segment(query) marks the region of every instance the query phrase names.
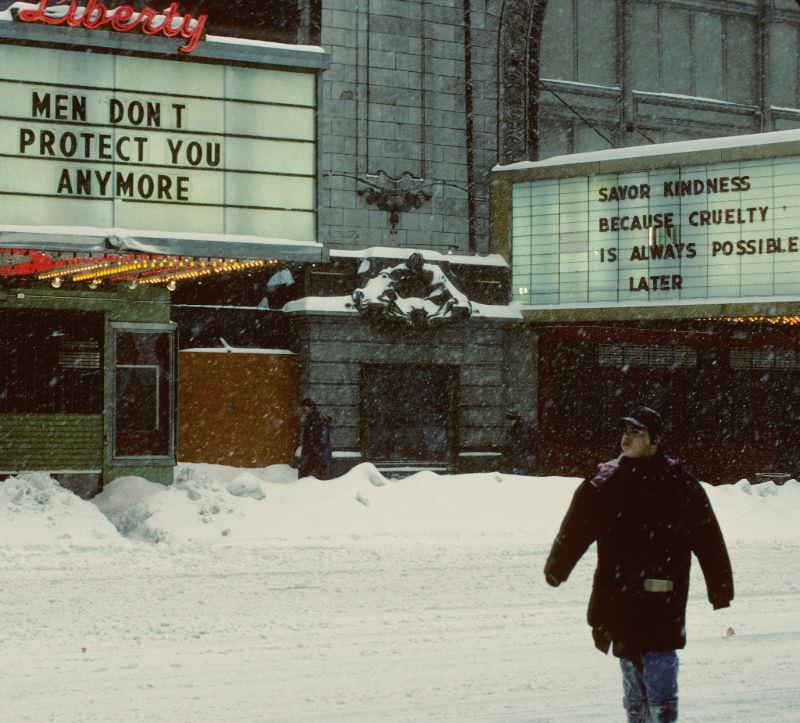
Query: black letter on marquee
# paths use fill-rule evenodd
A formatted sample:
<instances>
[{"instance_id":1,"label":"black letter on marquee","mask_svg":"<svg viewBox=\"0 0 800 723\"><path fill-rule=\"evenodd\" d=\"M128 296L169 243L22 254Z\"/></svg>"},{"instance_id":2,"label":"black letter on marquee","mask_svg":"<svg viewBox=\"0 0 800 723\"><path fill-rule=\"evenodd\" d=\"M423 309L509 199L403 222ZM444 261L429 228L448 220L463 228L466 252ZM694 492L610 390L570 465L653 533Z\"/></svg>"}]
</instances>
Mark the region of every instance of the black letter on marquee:
<instances>
[{"instance_id":1,"label":"black letter on marquee","mask_svg":"<svg viewBox=\"0 0 800 723\"><path fill-rule=\"evenodd\" d=\"M35 138L35 134L33 130L26 128L20 128L20 153L25 153L25 149L34 142Z\"/></svg>"},{"instance_id":2,"label":"black letter on marquee","mask_svg":"<svg viewBox=\"0 0 800 723\"><path fill-rule=\"evenodd\" d=\"M73 192L69 171L67 168L62 169L62 170L57 189L57 194L66 193L71 195Z\"/></svg>"},{"instance_id":3,"label":"black letter on marquee","mask_svg":"<svg viewBox=\"0 0 800 723\"><path fill-rule=\"evenodd\" d=\"M32 96L32 118L41 115L48 118L51 117L51 97L49 93L45 93L43 97L40 97L38 92L33 91Z\"/></svg>"}]
</instances>

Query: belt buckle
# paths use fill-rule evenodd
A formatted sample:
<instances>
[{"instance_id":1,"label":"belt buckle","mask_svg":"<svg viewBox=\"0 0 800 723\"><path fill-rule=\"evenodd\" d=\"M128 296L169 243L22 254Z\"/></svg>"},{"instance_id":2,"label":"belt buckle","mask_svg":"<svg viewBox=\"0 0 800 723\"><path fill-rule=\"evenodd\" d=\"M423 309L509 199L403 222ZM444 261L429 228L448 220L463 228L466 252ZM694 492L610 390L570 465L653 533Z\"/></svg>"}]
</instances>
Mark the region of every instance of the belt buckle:
<instances>
[{"instance_id":1,"label":"belt buckle","mask_svg":"<svg viewBox=\"0 0 800 723\"><path fill-rule=\"evenodd\" d=\"M674 589L674 585L673 581L665 579L647 578L644 581L644 590L648 592L670 592Z\"/></svg>"}]
</instances>

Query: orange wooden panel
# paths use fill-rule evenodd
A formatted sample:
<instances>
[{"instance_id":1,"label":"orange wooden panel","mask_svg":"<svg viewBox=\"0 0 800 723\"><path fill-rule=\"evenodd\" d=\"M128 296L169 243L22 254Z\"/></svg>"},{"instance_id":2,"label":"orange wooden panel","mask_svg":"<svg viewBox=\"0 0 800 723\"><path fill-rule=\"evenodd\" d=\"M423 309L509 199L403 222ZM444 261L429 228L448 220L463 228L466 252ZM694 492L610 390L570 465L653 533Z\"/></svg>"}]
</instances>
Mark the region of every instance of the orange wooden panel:
<instances>
[{"instance_id":1,"label":"orange wooden panel","mask_svg":"<svg viewBox=\"0 0 800 723\"><path fill-rule=\"evenodd\" d=\"M298 443L298 356L285 354L180 351L179 355L177 397L178 431L177 448L179 461L212 463L243 467L260 467L278 463L290 463Z\"/></svg>"}]
</instances>

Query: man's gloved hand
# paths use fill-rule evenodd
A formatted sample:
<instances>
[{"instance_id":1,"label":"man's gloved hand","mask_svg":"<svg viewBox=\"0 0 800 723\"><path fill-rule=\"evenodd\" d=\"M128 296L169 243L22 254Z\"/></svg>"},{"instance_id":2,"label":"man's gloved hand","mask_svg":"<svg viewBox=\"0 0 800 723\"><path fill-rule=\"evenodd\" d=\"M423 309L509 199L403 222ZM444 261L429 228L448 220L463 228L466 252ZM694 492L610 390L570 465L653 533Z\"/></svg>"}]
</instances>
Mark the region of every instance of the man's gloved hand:
<instances>
[{"instance_id":1,"label":"man's gloved hand","mask_svg":"<svg viewBox=\"0 0 800 723\"><path fill-rule=\"evenodd\" d=\"M551 574L547 573L545 575L546 581L549 585L553 587L558 587L562 581Z\"/></svg>"}]
</instances>

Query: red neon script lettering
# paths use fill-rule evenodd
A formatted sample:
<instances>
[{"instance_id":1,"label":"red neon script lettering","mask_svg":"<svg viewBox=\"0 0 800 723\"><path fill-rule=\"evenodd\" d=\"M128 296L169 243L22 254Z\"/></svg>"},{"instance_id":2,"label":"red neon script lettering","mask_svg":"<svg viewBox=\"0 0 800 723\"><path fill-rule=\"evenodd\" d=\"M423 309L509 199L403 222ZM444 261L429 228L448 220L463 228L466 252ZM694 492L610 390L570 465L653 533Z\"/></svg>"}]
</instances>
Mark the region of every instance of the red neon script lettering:
<instances>
[{"instance_id":1,"label":"red neon script lettering","mask_svg":"<svg viewBox=\"0 0 800 723\"><path fill-rule=\"evenodd\" d=\"M94 29L109 25L114 31L127 32L139 26L144 34L149 35L161 34L167 37L181 36L187 42L178 49L188 54L195 49L204 32L208 15L199 15L196 19L190 14L181 15L178 11L178 2L173 2L160 13L148 6L138 13L129 3L110 9L97 0L89 0L85 8L78 5L77 0L72 0L68 7L48 7L49 0L40 0L38 7L20 9L16 17L23 22L39 22L51 25L64 25Z\"/></svg>"}]
</instances>

